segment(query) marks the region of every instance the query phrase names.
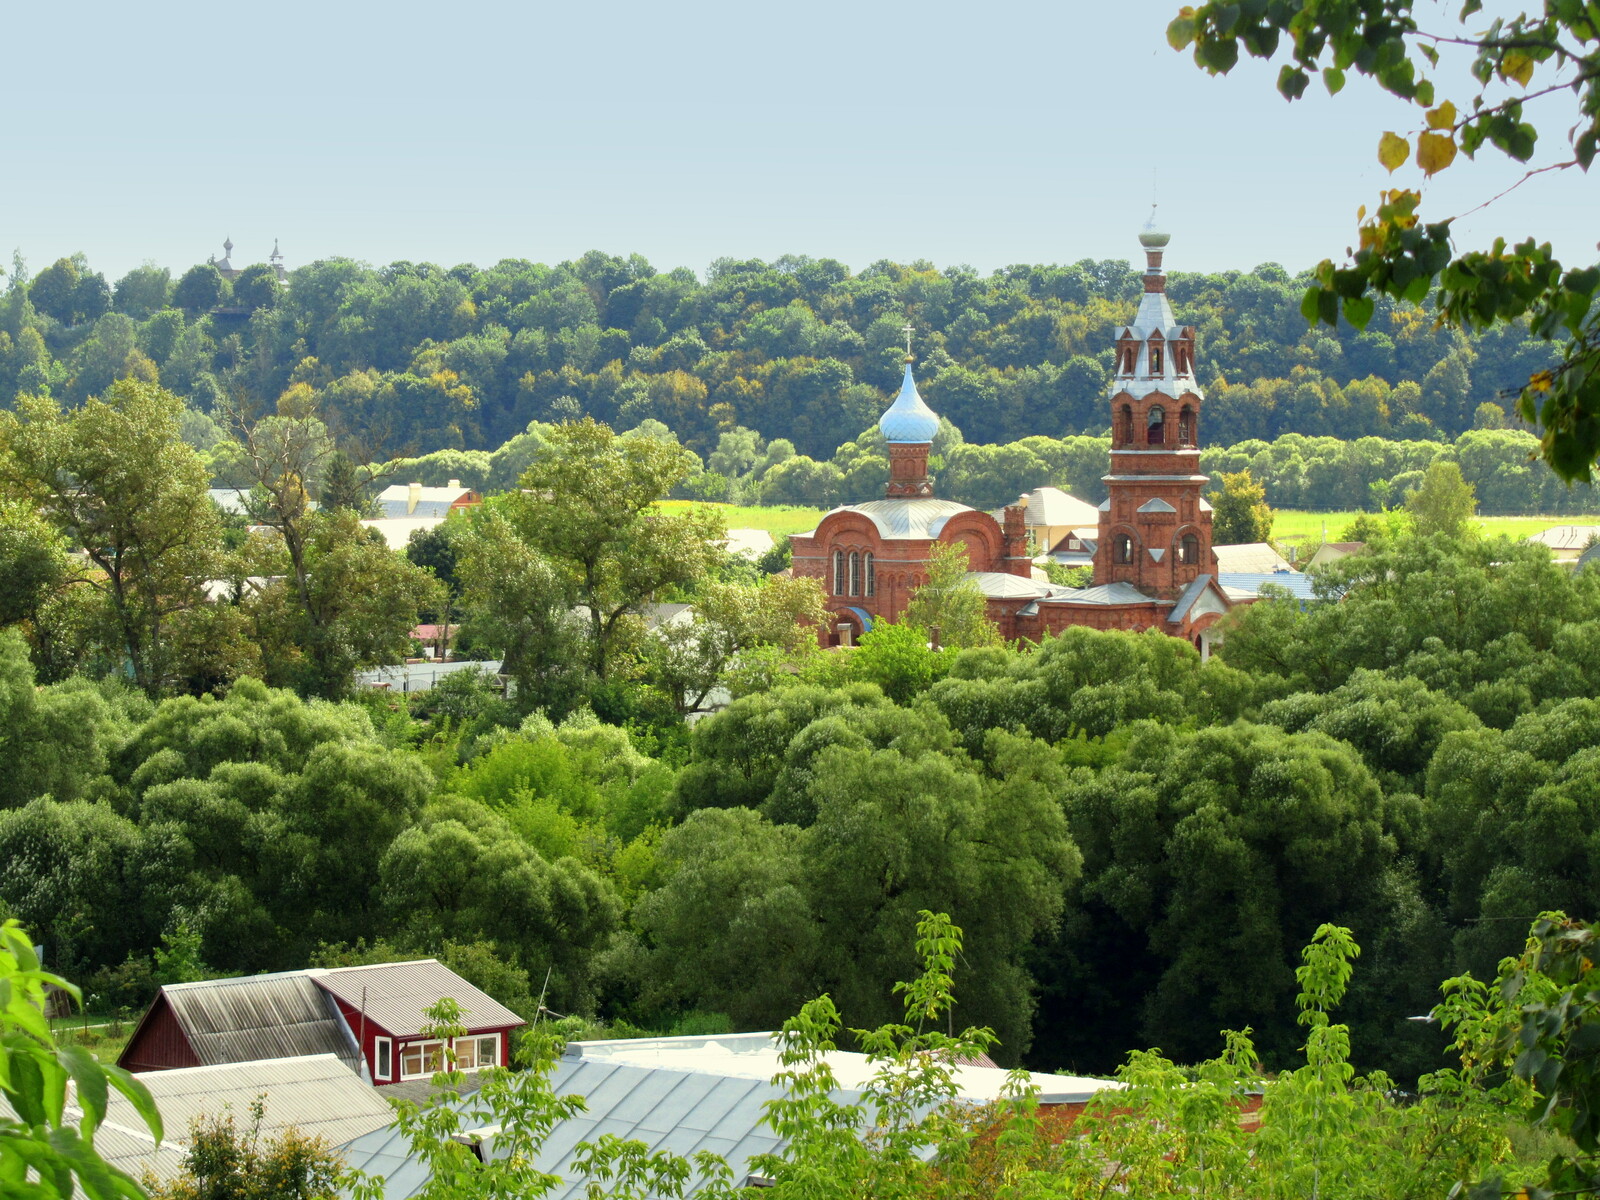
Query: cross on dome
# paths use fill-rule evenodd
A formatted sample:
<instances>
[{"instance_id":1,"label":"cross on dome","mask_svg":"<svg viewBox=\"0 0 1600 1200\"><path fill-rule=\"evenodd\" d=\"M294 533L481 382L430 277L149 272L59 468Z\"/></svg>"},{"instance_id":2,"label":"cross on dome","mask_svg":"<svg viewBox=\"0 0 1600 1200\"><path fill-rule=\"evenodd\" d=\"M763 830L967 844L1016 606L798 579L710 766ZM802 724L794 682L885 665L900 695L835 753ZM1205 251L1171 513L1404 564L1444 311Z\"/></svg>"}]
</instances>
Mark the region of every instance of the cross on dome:
<instances>
[{"instance_id":1,"label":"cross on dome","mask_svg":"<svg viewBox=\"0 0 1600 1200\"><path fill-rule=\"evenodd\" d=\"M906 336L906 363L913 362L912 342L914 331L914 326L909 322L901 327Z\"/></svg>"}]
</instances>

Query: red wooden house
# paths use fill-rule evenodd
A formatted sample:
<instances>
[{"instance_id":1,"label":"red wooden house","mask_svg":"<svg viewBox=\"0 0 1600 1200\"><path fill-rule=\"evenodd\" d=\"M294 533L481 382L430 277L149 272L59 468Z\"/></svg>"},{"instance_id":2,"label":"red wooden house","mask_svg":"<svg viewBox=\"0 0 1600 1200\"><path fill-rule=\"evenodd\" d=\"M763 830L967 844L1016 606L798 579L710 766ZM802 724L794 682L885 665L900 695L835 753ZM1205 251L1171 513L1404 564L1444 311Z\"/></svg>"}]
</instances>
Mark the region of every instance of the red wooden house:
<instances>
[{"instance_id":1,"label":"red wooden house","mask_svg":"<svg viewBox=\"0 0 1600 1200\"><path fill-rule=\"evenodd\" d=\"M117 1063L130 1071L151 1071L332 1053L377 1086L426 1078L446 1067L445 1040L424 1037L425 1011L447 996L460 1006L467 1034L451 1040L456 1068L468 1072L509 1062L511 1032L526 1022L434 959L363 967L320 969L164 986L138 1025Z\"/></svg>"}]
</instances>

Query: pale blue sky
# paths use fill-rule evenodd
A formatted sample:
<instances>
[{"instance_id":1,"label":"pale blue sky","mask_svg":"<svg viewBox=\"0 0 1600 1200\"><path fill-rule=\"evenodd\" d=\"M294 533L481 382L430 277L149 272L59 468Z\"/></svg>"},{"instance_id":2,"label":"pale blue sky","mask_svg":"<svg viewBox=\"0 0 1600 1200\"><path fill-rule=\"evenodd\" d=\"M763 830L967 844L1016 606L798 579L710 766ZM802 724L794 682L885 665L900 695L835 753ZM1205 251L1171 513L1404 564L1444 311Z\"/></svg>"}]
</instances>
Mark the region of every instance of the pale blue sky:
<instances>
[{"instance_id":1,"label":"pale blue sky","mask_svg":"<svg viewBox=\"0 0 1600 1200\"><path fill-rule=\"evenodd\" d=\"M489 263L506 256L553 262L596 248L701 271L716 257L832 256L858 269L879 258L977 266L1131 256L1156 182L1174 270L1246 268L1270 259L1299 270L1351 243L1356 209L1390 181L1374 160L1380 130L1414 128L1416 117L1359 79L1332 101L1316 85L1293 107L1273 91L1274 69L1251 63L1213 80L1166 46L1163 31L1179 0L951 3L823 2L784 6L734 2L420 5L407 0L226 5L167 0L137 5L25 5L8 14L5 77L13 115L1 132L0 251L19 246L34 270L78 249L112 279L147 258L180 271L234 239L236 264L263 260L278 236L290 267L324 256ZM1596 182L1570 172L1536 181L1461 227L1473 239L1538 233L1568 259L1595 261ZM1515 180L1517 173L1487 153L1429 188L1430 214L1460 212ZM1541 122L1549 137L1571 122L1555 109Z\"/></svg>"}]
</instances>

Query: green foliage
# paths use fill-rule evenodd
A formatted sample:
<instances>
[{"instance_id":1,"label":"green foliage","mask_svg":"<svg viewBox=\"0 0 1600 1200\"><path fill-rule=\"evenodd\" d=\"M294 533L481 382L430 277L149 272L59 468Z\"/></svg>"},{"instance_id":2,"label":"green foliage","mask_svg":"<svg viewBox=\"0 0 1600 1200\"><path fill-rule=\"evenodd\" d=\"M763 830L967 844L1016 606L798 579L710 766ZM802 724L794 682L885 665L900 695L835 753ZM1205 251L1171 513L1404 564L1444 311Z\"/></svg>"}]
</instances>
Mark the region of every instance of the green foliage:
<instances>
[{"instance_id":1,"label":"green foliage","mask_svg":"<svg viewBox=\"0 0 1600 1200\"><path fill-rule=\"evenodd\" d=\"M1476 499L1472 486L1463 480L1459 464L1441 461L1433 463L1424 474L1419 486L1405 493L1405 506L1412 516L1416 533L1420 536L1439 535L1458 537L1470 531L1470 521L1476 514Z\"/></svg>"},{"instance_id":2,"label":"green foliage","mask_svg":"<svg viewBox=\"0 0 1600 1200\"><path fill-rule=\"evenodd\" d=\"M1330 95L1341 90L1351 68L1417 108L1424 127L1415 134L1415 165L1428 177L1452 166L1459 150L1470 158L1489 145L1518 163L1531 160L1539 134L1525 111L1529 102L1570 90L1577 119L1566 131L1574 157L1555 166L1588 170L1600 145L1600 40L1592 13L1580 4L1548 4L1540 11L1478 24L1479 0L1469 0L1459 12L1460 28L1438 34L1421 29L1410 5L1378 0L1343 0L1329 4L1241 5L1214 3L1184 9L1168 28L1168 40L1178 50L1193 45L1196 63L1213 74L1231 71L1242 49L1253 57L1273 59L1287 33L1288 60L1279 71L1278 90L1296 100L1319 69ZM1362 209L1359 248L1343 268L1323 260L1301 304L1306 319L1337 327L1341 316L1358 330L1369 325L1379 296L1419 302L1431 297L1443 324L1464 329L1488 329L1524 319L1541 339L1564 342L1557 366L1534 371L1520 389L1519 414L1543 427L1542 455L1562 478L1588 480L1600 446L1600 343L1595 336L1594 307L1600 283L1600 265L1567 269L1533 237L1510 248L1500 237L1486 250L1457 251L1450 242L1454 217L1423 224L1420 191L1398 188L1382 192L1372 217ZM1439 41L1472 49L1462 106L1436 96L1432 73L1440 67ZM1412 142L1387 130L1379 141L1378 160L1392 173L1406 162Z\"/></svg>"},{"instance_id":3,"label":"green foliage","mask_svg":"<svg viewBox=\"0 0 1600 1200\"><path fill-rule=\"evenodd\" d=\"M1220 490L1211 492L1208 497L1213 509L1213 542L1217 545L1233 545L1270 542L1273 514L1265 501L1265 489L1251 477L1249 470L1237 473L1220 475Z\"/></svg>"},{"instance_id":4,"label":"green foliage","mask_svg":"<svg viewBox=\"0 0 1600 1200\"><path fill-rule=\"evenodd\" d=\"M233 1112L197 1118L188 1132L188 1144L180 1174L149 1189L152 1200L330 1200L339 1195L347 1177L341 1157L323 1138L307 1135L292 1126L264 1139L260 1127L265 1114L266 1097L251 1102L248 1128L241 1129Z\"/></svg>"},{"instance_id":5,"label":"green foliage","mask_svg":"<svg viewBox=\"0 0 1600 1200\"><path fill-rule=\"evenodd\" d=\"M988 617L987 602L977 584L967 578L968 552L966 545L937 542L932 547L927 581L914 591L903 618L906 624L928 631L938 628L940 644L962 649L999 644L999 630Z\"/></svg>"},{"instance_id":6,"label":"green foliage","mask_svg":"<svg viewBox=\"0 0 1600 1200\"><path fill-rule=\"evenodd\" d=\"M42 971L32 943L14 919L0 924L0 1077L7 1107L0 1115L0 1180L17 1196L68 1199L80 1191L92 1200L136 1200L143 1195L135 1180L105 1162L94 1148L94 1135L105 1117L111 1089L125 1097L157 1141L163 1134L162 1120L146 1087L123 1069L101 1065L82 1047L57 1047L45 1016L46 986L61 989L75 1000L82 999L75 985ZM74 1122L63 1105L69 1083L74 1087L73 1100L81 1115Z\"/></svg>"}]
</instances>

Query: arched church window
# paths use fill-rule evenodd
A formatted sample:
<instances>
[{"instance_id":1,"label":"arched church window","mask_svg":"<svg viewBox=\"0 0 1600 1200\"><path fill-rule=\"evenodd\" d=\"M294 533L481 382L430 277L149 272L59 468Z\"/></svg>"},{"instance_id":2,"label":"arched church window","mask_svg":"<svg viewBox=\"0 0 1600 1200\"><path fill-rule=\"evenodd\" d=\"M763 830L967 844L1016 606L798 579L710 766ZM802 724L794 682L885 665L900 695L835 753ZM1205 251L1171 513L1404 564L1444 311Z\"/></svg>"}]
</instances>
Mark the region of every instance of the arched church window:
<instances>
[{"instance_id":1,"label":"arched church window","mask_svg":"<svg viewBox=\"0 0 1600 1200\"><path fill-rule=\"evenodd\" d=\"M1152 343L1149 350L1150 358L1150 375L1159 375L1163 374L1163 346L1158 343Z\"/></svg>"},{"instance_id":2,"label":"arched church window","mask_svg":"<svg viewBox=\"0 0 1600 1200\"><path fill-rule=\"evenodd\" d=\"M1125 444L1131 444L1134 440L1134 420L1131 405L1123 404L1121 411L1121 422L1120 441Z\"/></svg>"},{"instance_id":3,"label":"arched church window","mask_svg":"<svg viewBox=\"0 0 1600 1200\"><path fill-rule=\"evenodd\" d=\"M865 585L865 595L869 597L875 596L876 589L875 570L875 558L872 552L867 552L864 557Z\"/></svg>"},{"instance_id":4,"label":"arched church window","mask_svg":"<svg viewBox=\"0 0 1600 1200\"><path fill-rule=\"evenodd\" d=\"M1194 419L1193 412L1190 406L1186 405L1180 411L1178 427L1178 444L1182 446L1194 446Z\"/></svg>"},{"instance_id":5,"label":"arched church window","mask_svg":"<svg viewBox=\"0 0 1600 1200\"><path fill-rule=\"evenodd\" d=\"M1134 374L1137 355L1137 345L1131 341L1126 341L1121 345L1120 364L1120 373L1128 375Z\"/></svg>"},{"instance_id":6,"label":"arched church window","mask_svg":"<svg viewBox=\"0 0 1600 1200\"><path fill-rule=\"evenodd\" d=\"M845 557L843 550L835 550L834 555L833 586L832 590L835 595L842 595L846 593Z\"/></svg>"},{"instance_id":7,"label":"arched church window","mask_svg":"<svg viewBox=\"0 0 1600 1200\"><path fill-rule=\"evenodd\" d=\"M1149 409L1147 435L1147 443L1153 445L1160 445L1164 443L1165 425L1164 409L1157 405Z\"/></svg>"},{"instance_id":8,"label":"arched church window","mask_svg":"<svg viewBox=\"0 0 1600 1200\"><path fill-rule=\"evenodd\" d=\"M1113 544L1114 561L1119 564L1130 564L1133 560L1133 542L1131 536L1124 534L1120 534L1115 537Z\"/></svg>"},{"instance_id":9,"label":"arched church window","mask_svg":"<svg viewBox=\"0 0 1600 1200\"><path fill-rule=\"evenodd\" d=\"M1186 565L1193 565L1199 562L1199 538L1190 532L1181 538L1179 549L1179 561Z\"/></svg>"},{"instance_id":10,"label":"arched church window","mask_svg":"<svg viewBox=\"0 0 1600 1200\"><path fill-rule=\"evenodd\" d=\"M849 575L850 595L858 597L861 593L860 556L858 552L852 552L849 556Z\"/></svg>"}]
</instances>

